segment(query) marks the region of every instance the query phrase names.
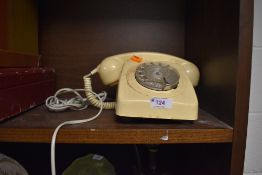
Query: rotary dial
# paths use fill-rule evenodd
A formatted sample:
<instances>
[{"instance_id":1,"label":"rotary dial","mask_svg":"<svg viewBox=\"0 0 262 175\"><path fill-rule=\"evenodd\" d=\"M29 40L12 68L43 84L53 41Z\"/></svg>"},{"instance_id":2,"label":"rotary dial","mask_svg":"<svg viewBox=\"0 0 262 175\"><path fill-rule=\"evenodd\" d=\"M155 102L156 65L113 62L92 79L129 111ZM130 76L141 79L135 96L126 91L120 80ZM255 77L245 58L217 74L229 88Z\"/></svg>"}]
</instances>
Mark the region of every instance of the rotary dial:
<instances>
[{"instance_id":1,"label":"rotary dial","mask_svg":"<svg viewBox=\"0 0 262 175\"><path fill-rule=\"evenodd\" d=\"M172 89L176 88L179 82L179 78L180 78L179 74L176 69L172 67L167 64L160 62L145 62L147 63L143 63L137 67L135 74L135 77L138 83L143 86L152 90L163 91L171 90Z\"/></svg>"}]
</instances>

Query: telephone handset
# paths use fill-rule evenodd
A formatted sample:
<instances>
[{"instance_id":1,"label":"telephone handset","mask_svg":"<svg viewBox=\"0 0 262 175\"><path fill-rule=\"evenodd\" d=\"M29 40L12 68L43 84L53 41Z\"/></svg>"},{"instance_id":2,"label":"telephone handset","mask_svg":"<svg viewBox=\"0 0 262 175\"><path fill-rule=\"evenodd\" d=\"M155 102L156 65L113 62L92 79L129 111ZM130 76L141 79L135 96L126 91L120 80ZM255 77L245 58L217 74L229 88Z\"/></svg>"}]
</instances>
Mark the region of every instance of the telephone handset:
<instances>
[{"instance_id":1,"label":"telephone handset","mask_svg":"<svg viewBox=\"0 0 262 175\"><path fill-rule=\"evenodd\" d=\"M199 79L199 70L194 64L181 58L170 55L160 53L148 52L130 52L105 58L90 74L84 77L86 93L87 97L95 107L100 107L100 103L95 96L91 93L92 89L90 76L96 73L98 73L102 81L106 85L113 85L118 84L117 97L116 102L103 102L103 108L107 109L111 109L115 108L117 115L129 117L152 118L187 120L196 120L198 111L198 101L194 90L194 86L197 86Z\"/></svg>"}]
</instances>

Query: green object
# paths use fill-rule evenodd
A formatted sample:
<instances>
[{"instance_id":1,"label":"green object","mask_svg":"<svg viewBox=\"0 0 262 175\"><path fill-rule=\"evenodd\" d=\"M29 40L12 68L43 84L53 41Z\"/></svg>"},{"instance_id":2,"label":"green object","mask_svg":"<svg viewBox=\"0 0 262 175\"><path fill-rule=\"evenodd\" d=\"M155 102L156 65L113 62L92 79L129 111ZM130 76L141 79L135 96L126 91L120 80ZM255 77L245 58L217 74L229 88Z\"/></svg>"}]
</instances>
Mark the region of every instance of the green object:
<instances>
[{"instance_id":1,"label":"green object","mask_svg":"<svg viewBox=\"0 0 262 175\"><path fill-rule=\"evenodd\" d=\"M94 154L89 154L87 155L79 158L73 161L73 162L63 173L63 175L116 175L113 165L104 157L100 155Z\"/></svg>"},{"instance_id":2,"label":"green object","mask_svg":"<svg viewBox=\"0 0 262 175\"><path fill-rule=\"evenodd\" d=\"M28 175L27 171L24 168L24 167L15 160L5 155L0 153L0 175Z\"/></svg>"}]
</instances>

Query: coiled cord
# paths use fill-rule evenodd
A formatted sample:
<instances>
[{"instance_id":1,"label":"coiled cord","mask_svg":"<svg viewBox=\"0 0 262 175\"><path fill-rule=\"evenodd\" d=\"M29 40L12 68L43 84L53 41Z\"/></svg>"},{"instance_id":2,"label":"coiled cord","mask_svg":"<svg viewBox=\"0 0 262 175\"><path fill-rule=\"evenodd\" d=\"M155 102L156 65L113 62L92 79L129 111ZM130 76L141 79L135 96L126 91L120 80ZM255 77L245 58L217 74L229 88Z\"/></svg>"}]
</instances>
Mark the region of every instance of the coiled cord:
<instances>
[{"instance_id":1,"label":"coiled cord","mask_svg":"<svg viewBox=\"0 0 262 175\"><path fill-rule=\"evenodd\" d=\"M93 92L92 89L92 84L91 79L88 75L83 77L84 81L84 87L86 96L88 101L94 106L98 108L100 108L102 104L102 108L105 109L113 109L115 108L115 104L117 103L113 102L105 102L101 103L92 92Z\"/></svg>"}]
</instances>

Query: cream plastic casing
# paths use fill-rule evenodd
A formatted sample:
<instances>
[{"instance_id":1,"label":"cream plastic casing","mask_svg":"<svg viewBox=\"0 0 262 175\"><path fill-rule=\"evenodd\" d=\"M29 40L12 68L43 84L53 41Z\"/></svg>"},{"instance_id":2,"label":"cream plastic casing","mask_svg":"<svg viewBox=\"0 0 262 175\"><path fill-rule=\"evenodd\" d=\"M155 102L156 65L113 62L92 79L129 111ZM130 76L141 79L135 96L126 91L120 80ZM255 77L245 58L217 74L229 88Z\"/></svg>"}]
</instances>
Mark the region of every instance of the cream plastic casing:
<instances>
[{"instance_id":1,"label":"cream plastic casing","mask_svg":"<svg viewBox=\"0 0 262 175\"><path fill-rule=\"evenodd\" d=\"M117 93L116 109L116 114L120 116L127 117L152 118L183 120L196 120L198 115L198 101L193 86L197 86L199 79L199 70L194 64L183 59L171 55L149 52L132 52L134 53L129 53L117 55L104 59L102 63L99 66L98 72L103 83L107 85L111 85L119 82ZM175 68L178 72L180 76L178 87L167 91L159 91L151 90L139 84L135 78L135 72L138 65L147 62L162 62ZM152 105L152 99L163 99L171 103L168 107L160 107ZM133 56L137 56L141 58L141 62L137 62L130 59Z\"/></svg>"}]
</instances>

